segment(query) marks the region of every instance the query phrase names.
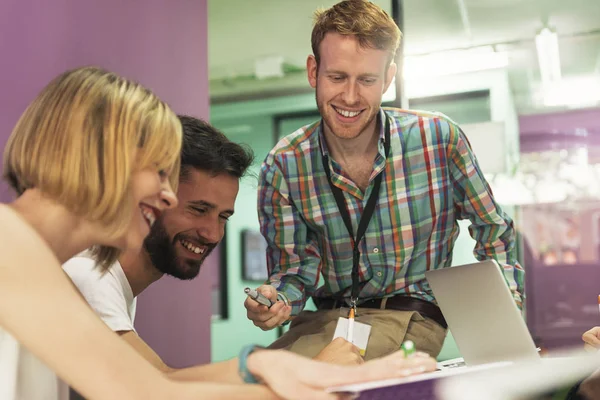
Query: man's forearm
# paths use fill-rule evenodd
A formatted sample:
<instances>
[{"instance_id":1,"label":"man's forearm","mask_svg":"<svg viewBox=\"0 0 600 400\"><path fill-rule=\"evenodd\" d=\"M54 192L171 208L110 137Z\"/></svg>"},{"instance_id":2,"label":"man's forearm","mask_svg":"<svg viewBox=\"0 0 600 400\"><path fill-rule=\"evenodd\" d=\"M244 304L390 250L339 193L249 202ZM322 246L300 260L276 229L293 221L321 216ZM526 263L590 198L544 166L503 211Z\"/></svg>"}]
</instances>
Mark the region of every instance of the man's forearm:
<instances>
[{"instance_id":1,"label":"man's forearm","mask_svg":"<svg viewBox=\"0 0 600 400\"><path fill-rule=\"evenodd\" d=\"M164 363L160 357L133 331L119 331L118 334L149 362L172 380L181 381L196 381L239 384L243 383L238 374L238 359L236 358L224 362L195 366L187 368L179 369L172 368Z\"/></svg>"},{"instance_id":2,"label":"man's forearm","mask_svg":"<svg viewBox=\"0 0 600 400\"><path fill-rule=\"evenodd\" d=\"M174 380L181 381L201 381L225 383L241 384L243 382L238 373L238 359L235 358L230 360L221 362L203 365L180 369L171 369L167 374L168 377Z\"/></svg>"}]
</instances>

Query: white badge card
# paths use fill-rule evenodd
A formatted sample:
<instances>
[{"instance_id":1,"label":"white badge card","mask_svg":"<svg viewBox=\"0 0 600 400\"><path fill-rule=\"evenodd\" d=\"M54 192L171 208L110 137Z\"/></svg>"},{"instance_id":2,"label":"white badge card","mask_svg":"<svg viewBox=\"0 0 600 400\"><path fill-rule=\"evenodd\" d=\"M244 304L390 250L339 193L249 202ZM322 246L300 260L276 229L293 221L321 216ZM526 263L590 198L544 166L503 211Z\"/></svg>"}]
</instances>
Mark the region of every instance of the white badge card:
<instances>
[{"instance_id":1,"label":"white badge card","mask_svg":"<svg viewBox=\"0 0 600 400\"><path fill-rule=\"evenodd\" d=\"M366 351L371 329L371 325L366 323L357 321L357 319L350 320L346 317L339 317L337 325L332 340L338 337L342 337L352 343L359 348L361 356L364 356ZM342 314L348 316L348 308L342 308Z\"/></svg>"}]
</instances>

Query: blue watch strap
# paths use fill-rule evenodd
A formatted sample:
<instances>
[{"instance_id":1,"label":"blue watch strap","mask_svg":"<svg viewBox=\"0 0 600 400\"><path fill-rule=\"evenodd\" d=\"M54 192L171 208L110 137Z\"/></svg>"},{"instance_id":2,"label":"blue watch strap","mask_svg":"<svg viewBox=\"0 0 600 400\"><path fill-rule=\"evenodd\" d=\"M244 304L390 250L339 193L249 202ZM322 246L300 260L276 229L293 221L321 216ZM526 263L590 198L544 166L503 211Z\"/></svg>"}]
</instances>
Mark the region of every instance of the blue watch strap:
<instances>
[{"instance_id":1,"label":"blue watch strap","mask_svg":"<svg viewBox=\"0 0 600 400\"><path fill-rule=\"evenodd\" d=\"M238 358L239 362L238 371L240 376L245 383L254 384L260 383L255 376L248 370L247 363L247 359L249 355L253 352L258 349L263 349L264 347L259 346L251 344L243 347L239 354Z\"/></svg>"}]
</instances>

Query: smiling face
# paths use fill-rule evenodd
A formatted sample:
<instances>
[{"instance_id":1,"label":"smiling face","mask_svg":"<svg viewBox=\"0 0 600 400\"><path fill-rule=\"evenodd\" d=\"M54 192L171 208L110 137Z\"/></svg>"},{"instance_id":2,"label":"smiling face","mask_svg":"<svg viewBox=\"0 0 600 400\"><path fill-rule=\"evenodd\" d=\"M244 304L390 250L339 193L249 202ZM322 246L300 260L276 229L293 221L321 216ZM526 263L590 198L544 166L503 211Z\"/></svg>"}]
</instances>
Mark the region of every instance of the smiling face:
<instances>
[{"instance_id":1,"label":"smiling face","mask_svg":"<svg viewBox=\"0 0 600 400\"><path fill-rule=\"evenodd\" d=\"M364 132L375 133L376 117L381 105L382 97L391 82L396 70L395 64L389 64L389 51L360 47L359 42L352 36L344 36L334 32L326 34L320 45L320 60L318 65L313 55L309 56L307 62L308 79L312 87L316 89L316 98L319 111L325 123L325 133L341 139L354 139Z\"/></svg>"},{"instance_id":2,"label":"smiling face","mask_svg":"<svg viewBox=\"0 0 600 400\"><path fill-rule=\"evenodd\" d=\"M141 249L143 242L150 232L152 227L164 211L176 207L178 203L177 199L169 183L168 174L164 171L157 171L151 168L147 168L133 173L131 183L131 193L136 206L132 219L126 234L121 240L119 247L125 249Z\"/></svg>"},{"instance_id":3,"label":"smiling face","mask_svg":"<svg viewBox=\"0 0 600 400\"><path fill-rule=\"evenodd\" d=\"M164 212L162 216L155 224L150 235L145 241L145 249L149 254L153 264L159 271L180 279L194 279L198 274L202 263L223 237L226 222L233 213L235 200L239 189L239 182L238 178L225 173L214 176L204 171L190 168L185 179L181 180L178 191L179 204L176 208Z\"/></svg>"}]
</instances>

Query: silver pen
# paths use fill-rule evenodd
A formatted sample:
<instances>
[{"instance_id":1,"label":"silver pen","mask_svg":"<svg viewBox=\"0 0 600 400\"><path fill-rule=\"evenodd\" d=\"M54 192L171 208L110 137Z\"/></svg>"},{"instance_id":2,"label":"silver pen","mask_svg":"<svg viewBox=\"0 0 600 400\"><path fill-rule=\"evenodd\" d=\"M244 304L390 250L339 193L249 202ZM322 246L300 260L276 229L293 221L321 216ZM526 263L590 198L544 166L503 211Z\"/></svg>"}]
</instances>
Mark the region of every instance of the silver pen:
<instances>
[{"instance_id":1,"label":"silver pen","mask_svg":"<svg viewBox=\"0 0 600 400\"><path fill-rule=\"evenodd\" d=\"M260 304L264 305L270 308L274 303L269 299L260 293L256 290L245 287L244 291L246 295Z\"/></svg>"}]
</instances>

